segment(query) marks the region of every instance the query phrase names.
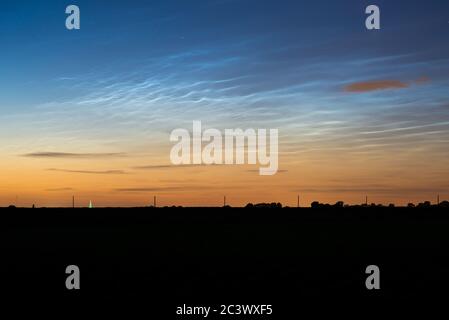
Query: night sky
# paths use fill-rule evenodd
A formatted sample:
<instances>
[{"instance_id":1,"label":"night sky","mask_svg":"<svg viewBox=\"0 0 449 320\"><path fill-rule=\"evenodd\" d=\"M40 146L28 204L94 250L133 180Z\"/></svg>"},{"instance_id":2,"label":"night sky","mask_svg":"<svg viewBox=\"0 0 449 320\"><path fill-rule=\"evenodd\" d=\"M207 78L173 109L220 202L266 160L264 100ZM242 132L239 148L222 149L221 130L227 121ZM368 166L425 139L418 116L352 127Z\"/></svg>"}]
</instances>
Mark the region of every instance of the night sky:
<instances>
[{"instance_id":1,"label":"night sky","mask_svg":"<svg viewBox=\"0 0 449 320\"><path fill-rule=\"evenodd\" d=\"M303 206L313 201L363 203L367 194L372 202L403 204L449 196L449 1L321 1L252 1L238 0L180 1L1 1L0 19L0 206L15 203L22 206L41 205L51 206L70 205L72 193L86 205L90 199L98 206L115 205L125 206L149 204L156 194L161 205L220 205L225 194L230 205L243 205L249 202L279 202L296 206L296 194L300 195ZM279 132L279 172L273 176L259 176L254 165L170 167L170 132L176 128L192 129L192 120L200 120L205 128L277 128ZM65 7L70 4L79 5L81 12L81 30L65 29ZM379 5L381 13L381 30L367 30L365 8L371 4Z\"/></svg>"}]
</instances>

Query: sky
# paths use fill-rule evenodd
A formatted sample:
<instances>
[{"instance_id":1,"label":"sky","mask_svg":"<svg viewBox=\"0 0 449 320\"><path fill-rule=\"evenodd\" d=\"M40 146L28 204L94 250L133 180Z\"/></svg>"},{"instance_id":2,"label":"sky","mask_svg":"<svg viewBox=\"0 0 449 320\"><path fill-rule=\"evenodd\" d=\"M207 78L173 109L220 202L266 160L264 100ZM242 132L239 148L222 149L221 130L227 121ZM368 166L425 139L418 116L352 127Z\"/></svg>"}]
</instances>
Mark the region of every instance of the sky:
<instances>
[{"instance_id":1,"label":"sky","mask_svg":"<svg viewBox=\"0 0 449 320\"><path fill-rule=\"evenodd\" d=\"M362 203L367 195L370 202L404 205L409 202L436 201L437 194L449 201L449 2L441 0L355 1L210 0L206 1L19 1L3 0L0 11L0 206L15 204L21 206L70 206L74 194L78 205L86 206L90 200L97 206L138 206L151 204L155 195L160 205L210 206L222 204L225 194L229 205L240 206L250 202L280 202L294 207L299 194L301 205L308 206L312 201ZM172 166L169 157L173 144L169 139L170 132L178 127L191 130L193 120L201 121L204 128L267 128L279 130L279 172L272 176L260 176L256 165ZM71 4L79 5L81 13L81 30L67 30L65 7ZM381 15L381 30L367 30L365 8L371 4L379 5Z\"/></svg>"}]
</instances>

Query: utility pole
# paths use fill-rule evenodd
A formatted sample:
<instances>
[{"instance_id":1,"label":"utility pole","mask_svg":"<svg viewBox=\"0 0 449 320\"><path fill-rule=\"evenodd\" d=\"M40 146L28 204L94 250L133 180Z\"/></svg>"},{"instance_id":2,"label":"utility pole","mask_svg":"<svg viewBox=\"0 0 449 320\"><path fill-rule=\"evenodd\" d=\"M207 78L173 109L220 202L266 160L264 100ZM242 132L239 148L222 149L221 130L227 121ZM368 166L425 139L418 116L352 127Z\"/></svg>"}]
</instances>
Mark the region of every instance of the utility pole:
<instances>
[{"instance_id":1,"label":"utility pole","mask_svg":"<svg viewBox=\"0 0 449 320\"><path fill-rule=\"evenodd\" d=\"M154 207L156 207L156 196L154 196L153 203L154 203Z\"/></svg>"},{"instance_id":2,"label":"utility pole","mask_svg":"<svg viewBox=\"0 0 449 320\"><path fill-rule=\"evenodd\" d=\"M72 199L72 208L75 208L75 198L73 194Z\"/></svg>"},{"instance_id":3,"label":"utility pole","mask_svg":"<svg viewBox=\"0 0 449 320\"><path fill-rule=\"evenodd\" d=\"M368 198L366 195L365 204L367 207L368 205Z\"/></svg>"},{"instance_id":4,"label":"utility pole","mask_svg":"<svg viewBox=\"0 0 449 320\"><path fill-rule=\"evenodd\" d=\"M226 196L224 196L224 206L226 206Z\"/></svg>"},{"instance_id":5,"label":"utility pole","mask_svg":"<svg viewBox=\"0 0 449 320\"><path fill-rule=\"evenodd\" d=\"M437 196L437 204L439 207L440 204L439 193Z\"/></svg>"},{"instance_id":6,"label":"utility pole","mask_svg":"<svg viewBox=\"0 0 449 320\"><path fill-rule=\"evenodd\" d=\"M297 197L297 206L299 209L299 194Z\"/></svg>"}]
</instances>

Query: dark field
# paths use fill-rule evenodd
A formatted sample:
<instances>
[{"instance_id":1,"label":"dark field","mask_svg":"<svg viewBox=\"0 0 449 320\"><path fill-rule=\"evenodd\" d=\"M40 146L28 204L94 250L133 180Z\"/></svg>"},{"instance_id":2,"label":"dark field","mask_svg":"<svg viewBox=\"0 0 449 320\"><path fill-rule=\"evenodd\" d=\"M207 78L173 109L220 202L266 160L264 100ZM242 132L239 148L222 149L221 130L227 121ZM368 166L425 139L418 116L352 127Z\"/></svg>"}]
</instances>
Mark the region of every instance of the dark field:
<instances>
[{"instance_id":1,"label":"dark field","mask_svg":"<svg viewBox=\"0 0 449 320\"><path fill-rule=\"evenodd\" d=\"M445 298L449 296L449 211L442 208L368 208L290 209L194 208L76 209L0 209L2 295L8 300L40 299L47 301L100 301L143 302L151 309L173 315L176 306L184 304L272 304L277 314L290 311L309 300L331 301L336 299L349 301L384 302L434 297ZM81 290L70 291L65 288L65 267L72 264L79 265L81 273ZM380 267L381 290L367 290L365 286L365 268L372 264Z\"/></svg>"}]
</instances>

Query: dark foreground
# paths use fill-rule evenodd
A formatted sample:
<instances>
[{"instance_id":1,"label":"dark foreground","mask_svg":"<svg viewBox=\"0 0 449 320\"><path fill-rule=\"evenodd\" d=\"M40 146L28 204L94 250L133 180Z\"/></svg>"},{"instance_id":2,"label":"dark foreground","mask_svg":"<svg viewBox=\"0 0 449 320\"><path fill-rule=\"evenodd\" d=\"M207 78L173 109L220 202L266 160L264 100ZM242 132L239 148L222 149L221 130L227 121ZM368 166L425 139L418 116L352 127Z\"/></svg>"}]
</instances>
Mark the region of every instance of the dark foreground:
<instances>
[{"instance_id":1,"label":"dark foreground","mask_svg":"<svg viewBox=\"0 0 449 320\"><path fill-rule=\"evenodd\" d=\"M222 304L260 304L273 305L274 314L295 313L309 301L346 301L348 306L357 301L373 304L411 299L449 299L449 211L442 208L410 209L402 208L254 209L209 208L194 209L149 208L130 209L0 209L1 290L3 303L28 300L73 302L77 305L86 302L112 302L144 304L150 313L162 314L159 319L176 318L176 307L185 304L193 306L211 305L219 309ZM65 268L69 265L78 265L81 273L81 290L67 290ZM367 290L365 269L368 265L376 265L380 268L381 290ZM191 316L178 319L194 319L203 317Z\"/></svg>"}]
</instances>

